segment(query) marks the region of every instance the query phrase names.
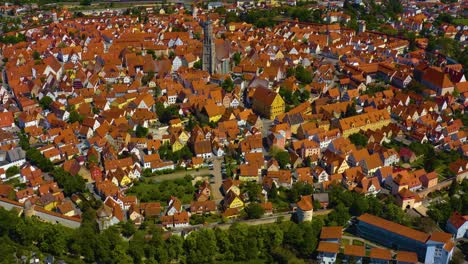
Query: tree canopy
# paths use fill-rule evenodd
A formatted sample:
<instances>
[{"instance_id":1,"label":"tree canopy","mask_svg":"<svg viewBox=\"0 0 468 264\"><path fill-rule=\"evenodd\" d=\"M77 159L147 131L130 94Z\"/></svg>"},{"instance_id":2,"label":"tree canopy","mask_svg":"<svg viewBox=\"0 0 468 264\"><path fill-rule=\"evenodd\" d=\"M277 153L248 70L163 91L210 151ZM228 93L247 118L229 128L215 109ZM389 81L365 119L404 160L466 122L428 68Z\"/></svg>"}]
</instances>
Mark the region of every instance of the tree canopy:
<instances>
[{"instance_id":1,"label":"tree canopy","mask_svg":"<svg viewBox=\"0 0 468 264\"><path fill-rule=\"evenodd\" d=\"M367 136L362 133L355 133L351 135L350 134L349 139L354 145L362 147L366 147L368 143L368 139Z\"/></svg>"}]
</instances>

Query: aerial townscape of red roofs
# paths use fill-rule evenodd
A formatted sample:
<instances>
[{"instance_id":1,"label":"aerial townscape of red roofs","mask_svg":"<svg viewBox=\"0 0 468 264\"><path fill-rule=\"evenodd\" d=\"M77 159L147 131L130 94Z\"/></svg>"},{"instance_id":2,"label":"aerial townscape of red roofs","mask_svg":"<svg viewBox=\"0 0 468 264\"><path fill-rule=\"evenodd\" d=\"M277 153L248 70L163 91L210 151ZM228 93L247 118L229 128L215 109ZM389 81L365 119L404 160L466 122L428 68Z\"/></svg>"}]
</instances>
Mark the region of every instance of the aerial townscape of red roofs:
<instances>
[{"instance_id":1,"label":"aerial townscape of red roofs","mask_svg":"<svg viewBox=\"0 0 468 264\"><path fill-rule=\"evenodd\" d=\"M437 202L446 198L448 191L458 197L456 190L465 189L468 172L467 117L464 107L468 106L468 84L466 80L468 31L466 2L398 2L400 10L368 18L361 10L389 10L393 0L370 3L363 1L254 1L174 3L117 8L113 4L91 3L98 11L79 7L28 5L5 3L0 6L0 182L0 208L19 210L20 215L76 229L82 225L84 213L92 203L94 220L102 231L129 221L139 229L150 221L170 234L243 222L252 225L275 223L279 218L298 223L311 222L317 217L326 219L316 250L319 263L335 263L337 258L404 263L449 263L460 238L467 237L468 217L467 198L460 197L462 205L450 205L443 217L436 218ZM344 194L393 208L407 217L428 218L440 225L433 230L410 227L382 212L357 210L337 196ZM402 241L398 248L372 233ZM345 203L347 218L344 222L337 217L342 208Z\"/></svg>"}]
</instances>

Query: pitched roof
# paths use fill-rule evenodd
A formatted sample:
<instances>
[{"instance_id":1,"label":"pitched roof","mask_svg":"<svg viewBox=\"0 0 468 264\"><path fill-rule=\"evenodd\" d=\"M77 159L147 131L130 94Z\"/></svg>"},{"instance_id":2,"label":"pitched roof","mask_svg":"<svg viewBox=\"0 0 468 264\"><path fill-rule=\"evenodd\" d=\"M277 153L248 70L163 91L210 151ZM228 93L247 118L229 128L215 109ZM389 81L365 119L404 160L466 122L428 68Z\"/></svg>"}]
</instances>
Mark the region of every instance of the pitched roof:
<instances>
[{"instance_id":1,"label":"pitched roof","mask_svg":"<svg viewBox=\"0 0 468 264\"><path fill-rule=\"evenodd\" d=\"M458 229L459 228L466 222L468 221L468 215L464 215L464 216L457 212L453 212L451 216L448 221L449 222L456 228Z\"/></svg>"},{"instance_id":2,"label":"pitched roof","mask_svg":"<svg viewBox=\"0 0 468 264\"><path fill-rule=\"evenodd\" d=\"M445 88L452 87L454 86L452 82L450 81L449 76L449 75L443 72L441 68L435 67L429 67L425 72L423 76L423 80L433 84L438 87Z\"/></svg>"},{"instance_id":3,"label":"pitched roof","mask_svg":"<svg viewBox=\"0 0 468 264\"><path fill-rule=\"evenodd\" d=\"M297 206L303 211L308 211L313 210L313 205L312 196L310 195L304 195L306 196L302 196L300 201L297 202Z\"/></svg>"},{"instance_id":4,"label":"pitched roof","mask_svg":"<svg viewBox=\"0 0 468 264\"><path fill-rule=\"evenodd\" d=\"M321 241L318 246L317 251L319 252L334 253L338 253L339 251L340 245L337 243L325 242Z\"/></svg>"},{"instance_id":5,"label":"pitched roof","mask_svg":"<svg viewBox=\"0 0 468 264\"><path fill-rule=\"evenodd\" d=\"M253 95L253 100L261 101L263 105L267 105L268 106L272 104L278 94L275 92L269 89L261 87L260 87L256 89Z\"/></svg>"},{"instance_id":6,"label":"pitched roof","mask_svg":"<svg viewBox=\"0 0 468 264\"><path fill-rule=\"evenodd\" d=\"M396 260L400 262L413 263L418 263L418 258L416 253L415 252L401 251L397 251L397 253Z\"/></svg>"},{"instance_id":7,"label":"pitched roof","mask_svg":"<svg viewBox=\"0 0 468 264\"><path fill-rule=\"evenodd\" d=\"M358 217L358 220L388 231L399 235L405 237L424 243L429 239L430 235L426 233L418 231L408 227L387 220L367 213Z\"/></svg>"},{"instance_id":8,"label":"pitched roof","mask_svg":"<svg viewBox=\"0 0 468 264\"><path fill-rule=\"evenodd\" d=\"M392 260L392 255L390 250L378 248L371 248L370 253L370 258L374 259L387 260Z\"/></svg>"},{"instance_id":9,"label":"pitched roof","mask_svg":"<svg viewBox=\"0 0 468 264\"><path fill-rule=\"evenodd\" d=\"M366 255L365 252L365 248L364 246L350 245L345 245L344 248L344 254L350 256L364 257Z\"/></svg>"},{"instance_id":10,"label":"pitched roof","mask_svg":"<svg viewBox=\"0 0 468 264\"><path fill-rule=\"evenodd\" d=\"M343 227L341 226L332 226L328 227L323 227L321 231L320 238L321 239L339 239L342 237L342 233Z\"/></svg>"}]
</instances>

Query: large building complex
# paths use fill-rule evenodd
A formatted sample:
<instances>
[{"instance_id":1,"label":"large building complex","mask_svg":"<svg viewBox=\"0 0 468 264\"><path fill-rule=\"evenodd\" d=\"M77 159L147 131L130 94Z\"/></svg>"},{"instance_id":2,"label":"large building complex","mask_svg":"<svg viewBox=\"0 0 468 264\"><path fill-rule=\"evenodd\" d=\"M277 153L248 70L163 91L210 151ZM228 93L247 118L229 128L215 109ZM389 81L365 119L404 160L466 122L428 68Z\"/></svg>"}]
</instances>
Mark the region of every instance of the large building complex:
<instances>
[{"instance_id":1,"label":"large building complex","mask_svg":"<svg viewBox=\"0 0 468 264\"><path fill-rule=\"evenodd\" d=\"M364 214L358 217L357 231L358 235L364 238L382 245L386 247L401 250L412 251L417 253L419 261L426 263L441 263L439 264L449 263L453 252L454 243L450 234L442 232L436 232L429 234L422 232L413 229L384 219L370 214Z\"/></svg>"}]
</instances>

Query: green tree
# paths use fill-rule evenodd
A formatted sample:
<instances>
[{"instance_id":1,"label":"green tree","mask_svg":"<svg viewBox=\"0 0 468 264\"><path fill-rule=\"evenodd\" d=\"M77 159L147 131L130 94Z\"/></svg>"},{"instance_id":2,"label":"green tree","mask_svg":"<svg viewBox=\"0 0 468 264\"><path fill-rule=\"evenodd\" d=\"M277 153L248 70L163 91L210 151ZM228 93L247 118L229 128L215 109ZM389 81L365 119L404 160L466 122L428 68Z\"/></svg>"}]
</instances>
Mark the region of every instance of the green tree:
<instances>
[{"instance_id":1,"label":"green tree","mask_svg":"<svg viewBox=\"0 0 468 264\"><path fill-rule=\"evenodd\" d=\"M234 88L234 84L231 78L229 77L225 79L221 85L222 88L227 92L232 92L232 91Z\"/></svg>"},{"instance_id":2,"label":"green tree","mask_svg":"<svg viewBox=\"0 0 468 264\"><path fill-rule=\"evenodd\" d=\"M189 234L185 241L185 246L187 259L187 263L214 263L215 254L214 253L218 250L216 242L216 237L212 229L203 229L197 232L193 232Z\"/></svg>"},{"instance_id":3,"label":"green tree","mask_svg":"<svg viewBox=\"0 0 468 264\"><path fill-rule=\"evenodd\" d=\"M264 209L263 208L260 204L256 203L251 203L247 206L246 206L244 210L245 210L248 219L258 219L262 217L264 213Z\"/></svg>"},{"instance_id":4,"label":"green tree","mask_svg":"<svg viewBox=\"0 0 468 264\"><path fill-rule=\"evenodd\" d=\"M247 182L243 184L242 184L241 188L242 192L247 194L248 197L250 202L258 201L261 197L262 187L255 182Z\"/></svg>"},{"instance_id":5,"label":"green tree","mask_svg":"<svg viewBox=\"0 0 468 264\"><path fill-rule=\"evenodd\" d=\"M241 54L239 52L235 52L237 53L234 53L233 58L234 63L236 66L240 64L241 60Z\"/></svg>"},{"instance_id":6,"label":"green tree","mask_svg":"<svg viewBox=\"0 0 468 264\"><path fill-rule=\"evenodd\" d=\"M178 117L179 115L178 110L179 112L179 106L177 105L173 105L166 107L164 107L164 104L160 102L157 102L155 105L155 110L160 122L164 124L168 124L169 121L174 118Z\"/></svg>"},{"instance_id":7,"label":"green tree","mask_svg":"<svg viewBox=\"0 0 468 264\"><path fill-rule=\"evenodd\" d=\"M354 116L357 115L356 106L354 102L353 103L349 105L346 107L346 111L345 116L348 117Z\"/></svg>"},{"instance_id":8,"label":"green tree","mask_svg":"<svg viewBox=\"0 0 468 264\"><path fill-rule=\"evenodd\" d=\"M41 59L40 54L38 51L34 51L32 55L33 59L36 60L40 60Z\"/></svg>"},{"instance_id":9,"label":"green tree","mask_svg":"<svg viewBox=\"0 0 468 264\"><path fill-rule=\"evenodd\" d=\"M296 73L295 68L291 67L289 67L288 69L287 67L287 71L286 73L287 77L295 76Z\"/></svg>"},{"instance_id":10,"label":"green tree","mask_svg":"<svg viewBox=\"0 0 468 264\"><path fill-rule=\"evenodd\" d=\"M238 22L242 21L240 19L235 12L227 12L225 18L225 24L228 24L232 22Z\"/></svg>"},{"instance_id":11,"label":"green tree","mask_svg":"<svg viewBox=\"0 0 468 264\"><path fill-rule=\"evenodd\" d=\"M201 70L202 68L202 60L197 60L194 64L193 68L194 66L194 70L195 69Z\"/></svg>"},{"instance_id":12,"label":"green tree","mask_svg":"<svg viewBox=\"0 0 468 264\"><path fill-rule=\"evenodd\" d=\"M307 71L304 67L300 65L301 66L297 66L295 70L295 76L297 80L303 83L308 84L312 82L312 76L311 72Z\"/></svg>"},{"instance_id":13,"label":"green tree","mask_svg":"<svg viewBox=\"0 0 468 264\"><path fill-rule=\"evenodd\" d=\"M39 102L40 106L44 109L50 109L51 103L52 105L53 100L52 98L48 96L44 96L44 98L43 96Z\"/></svg>"},{"instance_id":14,"label":"green tree","mask_svg":"<svg viewBox=\"0 0 468 264\"><path fill-rule=\"evenodd\" d=\"M85 6L87 6L91 5L92 1L93 0L81 0L80 3L80 5Z\"/></svg>"},{"instance_id":15,"label":"green tree","mask_svg":"<svg viewBox=\"0 0 468 264\"><path fill-rule=\"evenodd\" d=\"M76 111L77 110L72 110L70 113L69 120L67 120L71 123L79 122L80 124L83 120L85 118Z\"/></svg>"},{"instance_id":16,"label":"green tree","mask_svg":"<svg viewBox=\"0 0 468 264\"><path fill-rule=\"evenodd\" d=\"M148 85L149 82L154 78L155 74L153 71L149 71L147 74L142 77L141 82L144 85Z\"/></svg>"},{"instance_id":17,"label":"green tree","mask_svg":"<svg viewBox=\"0 0 468 264\"><path fill-rule=\"evenodd\" d=\"M288 152L283 150L279 151L273 157L277 160L280 167L281 168L283 169L286 168L287 165L290 164L290 157Z\"/></svg>"},{"instance_id":18,"label":"green tree","mask_svg":"<svg viewBox=\"0 0 468 264\"><path fill-rule=\"evenodd\" d=\"M123 236L128 238L132 236L136 231L136 229L134 224L131 220L127 220L129 221L121 222L121 232Z\"/></svg>"},{"instance_id":19,"label":"green tree","mask_svg":"<svg viewBox=\"0 0 468 264\"><path fill-rule=\"evenodd\" d=\"M137 125L136 130L136 137L141 138L143 138L147 136L149 129L145 127L140 125Z\"/></svg>"},{"instance_id":20,"label":"green tree","mask_svg":"<svg viewBox=\"0 0 468 264\"><path fill-rule=\"evenodd\" d=\"M72 175L64 170L60 167L55 167L51 174L57 182L59 186L63 188L63 191L65 195L69 196L75 193L85 192L85 180L79 175L72 176Z\"/></svg>"},{"instance_id":21,"label":"green tree","mask_svg":"<svg viewBox=\"0 0 468 264\"><path fill-rule=\"evenodd\" d=\"M460 185L457 180L453 180L450 186L449 191L449 196L453 196L458 193L459 189L460 189Z\"/></svg>"},{"instance_id":22,"label":"green tree","mask_svg":"<svg viewBox=\"0 0 468 264\"><path fill-rule=\"evenodd\" d=\"M354 145L362 147L366 147L368 143L368 139L367 136L361 133L355 133L351 135L350 134L349 139Z\"/></svg>"},{"instance_id":23,"label":"green tree","mask_svg":"<svg viewBox=\"0 0 468 264\"><path fill-rule=\"evenodd\" d=\"M348 211L348 210L343 203L339 203L329 215L328 219L329 225L345 225L350 218L351 216Z\"/></svg>"},{"instance_id":24,"label":"green tree","mask_svg":"<svg viewBox=\"0 0 468 264\"><path fill-rule=\"evenodd\" d=\"M13 166L9 167L6 171L6 176L7 178L11 177L20 173L20 170L18 166Z\"/></svg>"}]
</instances>

